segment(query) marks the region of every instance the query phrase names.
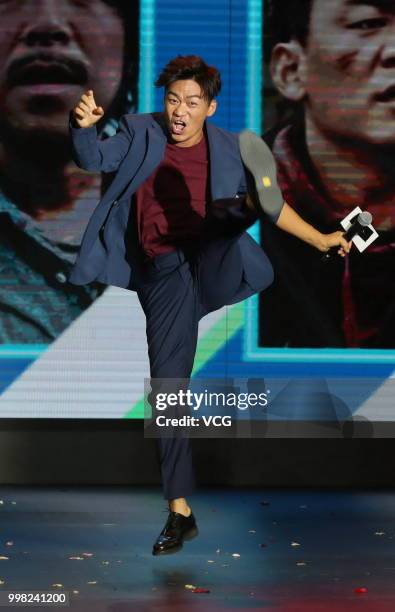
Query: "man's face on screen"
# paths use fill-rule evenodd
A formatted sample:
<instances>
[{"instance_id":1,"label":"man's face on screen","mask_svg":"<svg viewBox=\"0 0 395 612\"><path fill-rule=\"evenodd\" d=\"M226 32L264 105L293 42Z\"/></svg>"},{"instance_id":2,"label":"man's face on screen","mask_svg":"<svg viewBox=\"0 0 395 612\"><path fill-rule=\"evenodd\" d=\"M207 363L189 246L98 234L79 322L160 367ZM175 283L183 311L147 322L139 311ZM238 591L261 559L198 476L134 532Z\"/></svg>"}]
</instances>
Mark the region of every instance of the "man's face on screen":
<instances>
[{"instance_id":1,"label":"man's face on screen","mask_svg":"<svg viewBox=\"0 0 395 612\"><path fill-rule=\"evenodd\" d=\"M305 56L304 74L307 108L313 120L323 129L341 136L354 138L374 144L395 144L395 0L376 0L362 2L357 0L314 0L312 9L308 41L304 50Z\"/></svg>"},{"instance_id":2,"label":"man's face on screen","mask_svg":"<svg viewBox=\"0 0 395 612\"><path fill-rule=\"evenodd\" d=\"M93 89L97 103L106 109L115 97L122 77L124 30L122 20L113 8L103 0L0 0L0 112L5 121L20 129L35 129L66 132L68 113L87 88Z\"/></svg>"}]
</instances>

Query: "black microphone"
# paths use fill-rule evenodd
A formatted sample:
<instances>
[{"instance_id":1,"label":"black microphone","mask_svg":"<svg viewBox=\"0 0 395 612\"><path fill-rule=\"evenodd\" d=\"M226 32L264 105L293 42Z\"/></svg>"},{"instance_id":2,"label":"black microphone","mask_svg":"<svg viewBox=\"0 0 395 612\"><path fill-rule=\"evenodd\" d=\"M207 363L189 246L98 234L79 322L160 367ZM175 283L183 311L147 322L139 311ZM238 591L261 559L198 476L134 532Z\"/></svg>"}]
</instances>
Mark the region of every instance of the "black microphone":
<instances>
[{"instance_id":1,"label":"black microphone","mask_svg":"<svg viewBox=\"0 0 395 612\"><path fill-rule=\"evenodd\" d=\"M368 239L372 232L368 226L372 224L372 215L367 211L363 211L355 216L352 221L351 225L348 229L343 235L346 241L349 242L352 238L356 236L360 236L364 240ZM339 246L331 247L328 252L326 252L322 258L322 261L327 261L331 259L333 254L337 253Z\"/></svg>"}]
</instances>

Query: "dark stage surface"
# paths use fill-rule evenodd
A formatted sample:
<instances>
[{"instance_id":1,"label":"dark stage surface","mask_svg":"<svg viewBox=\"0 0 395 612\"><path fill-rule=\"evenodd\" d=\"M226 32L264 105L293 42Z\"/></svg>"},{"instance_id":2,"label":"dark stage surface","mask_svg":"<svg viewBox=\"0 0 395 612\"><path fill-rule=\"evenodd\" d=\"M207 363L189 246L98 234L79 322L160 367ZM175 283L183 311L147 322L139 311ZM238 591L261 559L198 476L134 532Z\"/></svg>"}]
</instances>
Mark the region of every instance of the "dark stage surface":
<instances>
[{"instance_id":1,"label":"dark stage surface","mask_svg":"<svg viewBox=\"0 0 395 612\"><path fill-rule=\"evenodd\" d=\"M159 488L94 487L73 487L31 488L2 486L0 492L1 531L0 568L1 590L53 590L69 592L72 610L122 612L127 610L150 611L219 610L334 611L353 610L377 612L395 610L395 491L379 491L201 489L189 500L197 519L201 534L193 540L185 543L182 552L163 557L152 557L151 547L167 516L166 505ZM205 588L209 593L193 592L193 587ZM17 608L6 606L1 610L13 610ZM368 592L357 593L362 588Z\"/></svg>"}]
</instances>

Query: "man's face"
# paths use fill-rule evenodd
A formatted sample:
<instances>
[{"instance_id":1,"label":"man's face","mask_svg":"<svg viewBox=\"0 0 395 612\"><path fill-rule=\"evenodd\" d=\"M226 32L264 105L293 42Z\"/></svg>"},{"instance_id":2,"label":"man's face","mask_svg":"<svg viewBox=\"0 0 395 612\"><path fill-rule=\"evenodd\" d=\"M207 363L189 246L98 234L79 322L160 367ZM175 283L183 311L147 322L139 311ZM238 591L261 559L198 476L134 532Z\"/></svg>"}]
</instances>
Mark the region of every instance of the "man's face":
<instances>
[{"instance_id":1,"label":"man's face","mask_svg":"<svg viewBox=\"0 0 395 612\"><path fill-rule=\"evenodd\" d=\"M307 96L307 109L312 119L323 129L341 136L354 138L374 144L395 144L395 0L360 1L356 0L314 0L311 17L309 38L305 50L305 88Z\"/></svg>"},{"instance_id":2,"label":"man's face","mask_svg":"<svg viewBox=\"0 0 395 612\"><path fill-rule=\"evenodd\" d=\"M106 110L117 92L122 76L124 33L122 20L104 0L1 0L0 6L0 112L3 120L22 130L67 131L69 112L88 88L93 90L96 102Z\"/></svg>"},{"instance_id":3,"label":"man's face","mask_svg":"<svg viewBox=\"0 0 395 612\"><path fill-rule=\"evenodd\" d=\"M169 85L165 95L164 106L164 111L167 125L172 139L175 144L186 147L191 146L198 143L202 137L202 132L205 120L209 116L214 114L216 107L215 101L209 102L202 97L202 92L199 84L193 80L178 80Z\"/></svg>"}]
</instances>

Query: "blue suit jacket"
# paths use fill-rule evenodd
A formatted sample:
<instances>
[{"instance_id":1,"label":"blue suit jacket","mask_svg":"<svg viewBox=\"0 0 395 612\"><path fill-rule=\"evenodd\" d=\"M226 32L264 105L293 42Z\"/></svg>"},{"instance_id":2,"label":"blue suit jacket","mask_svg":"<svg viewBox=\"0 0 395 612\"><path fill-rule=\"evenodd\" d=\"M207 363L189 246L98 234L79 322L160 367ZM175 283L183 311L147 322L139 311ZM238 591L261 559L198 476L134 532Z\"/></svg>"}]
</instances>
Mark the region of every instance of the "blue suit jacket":
<instances>
[{"instance_id":1,"label":"blue suit jacket","mask_svg":"<svg viewBox=\"0 0 395 612\"><path fill-rule=\"evenodd\" d=\"M78 256L69 276L70 283L81 285L97 280L105 284L133 289L133 265L136 254L136 238L131 229L133 196L137 189L151 174L163 158L167 141L163 127L163 115L159 113L138 115L128 114L121 116L117 133L113 136L104 140L98 140L96 126L88 128L75 128L70 120L69 127L72 140L73 159L80 168L94 172L116 172L114 179L96 207L85 231ZM237 135L206 123L208 140L210 167L211 193L212 200L232 197L246 193L246 180L243 166L240 158ZM246 280L255 291L260 290L262 283L262 266L268 267L267 257L249 234L244 233L239 241L244 263Z\"/></svg>"}]
</instances>

